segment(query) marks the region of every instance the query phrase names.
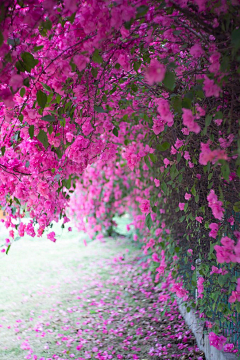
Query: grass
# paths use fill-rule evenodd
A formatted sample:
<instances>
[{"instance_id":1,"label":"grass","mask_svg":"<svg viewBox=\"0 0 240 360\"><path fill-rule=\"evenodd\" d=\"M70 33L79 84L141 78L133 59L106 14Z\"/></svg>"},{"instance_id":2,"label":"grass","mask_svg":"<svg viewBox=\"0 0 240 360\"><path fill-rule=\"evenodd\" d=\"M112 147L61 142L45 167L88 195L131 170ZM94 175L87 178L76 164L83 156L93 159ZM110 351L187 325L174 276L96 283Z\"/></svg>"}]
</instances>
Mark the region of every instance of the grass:
<instances>
[{"instance_id":1,"label":"grass","mask_svg":"<svg viewBox=\"0 0 240 360\"><path fill-rule=\"evenodd\" d=\"M46 356L46 351L43 351L43 342L36 336L38 332L34 334L29 330L39 322L46 323L49 318L49 314L53 313L53 321L51 321L51 330L55 333L62 331L64 317L68 318L65 308L79 306L79 300L75 300L80 288L88 287L89 276L103 282L109 278L109 269L98 265L104 259L110 258L125 252L126 242L111 239L107 239L104 244L97 241L89 243L86 248L83 243L84 234L79 233L73 228L73 232L63 231L57 223L52 230L57 233L57 242L53 243L45 238L41 239L26 237L13 243L8 254L1 254L0 263L0 278L1 282L0 297L0 332L1 336L0 349L0 360L22 360L27 353L19 347L28 336L34 345L34 353L40 356ZM52 337L46 334L44 342L51 344L52 352L56 346L52 343ZM135 249L128 244L127 246L132 254ZM72 321L76 321L76 317L71 314ZM2 231L1 235L7 235ZM22 321L17 324L17 320ZM123 229L123 220L121 224ZM56 348L56 352L60 350Z\"/></svg>"}]
</instances>

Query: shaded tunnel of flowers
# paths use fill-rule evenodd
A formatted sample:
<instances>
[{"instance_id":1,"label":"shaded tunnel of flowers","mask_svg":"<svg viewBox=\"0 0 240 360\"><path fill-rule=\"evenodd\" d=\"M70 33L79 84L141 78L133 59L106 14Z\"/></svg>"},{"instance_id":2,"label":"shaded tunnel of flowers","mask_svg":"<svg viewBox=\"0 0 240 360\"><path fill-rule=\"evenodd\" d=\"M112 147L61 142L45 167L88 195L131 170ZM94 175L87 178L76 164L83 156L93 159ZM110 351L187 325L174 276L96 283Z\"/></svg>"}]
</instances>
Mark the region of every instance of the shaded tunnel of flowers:
<instances>
[{"instance_id":1,"label":"shaded tunnel of flowers","mask_svg":"<svg viewBox=\"0 0 240 360\"><path fill-rule=\"evenodd\" d=\"M13 242L26 234L35 237L47 236L50 241L56 242L56 235L51 229L52 222L63 219L63 228L73 218L78 231L85 231L95 242L107 236L117 236L115 217L130 214L129 235L142 248L143 258L155 284L164 283L172 297L182 298L188 309L196 309L205 320L211 346L232 352L240 349L240 142L240 0L132 0L7 0L0 3L0 69L1 75L0 98L0 205L6 216L4 223L9 230L9 236L1 247L2 256L8 255ZM27 223L20 220L29 216Z\"/></svg>"}]
</instances>

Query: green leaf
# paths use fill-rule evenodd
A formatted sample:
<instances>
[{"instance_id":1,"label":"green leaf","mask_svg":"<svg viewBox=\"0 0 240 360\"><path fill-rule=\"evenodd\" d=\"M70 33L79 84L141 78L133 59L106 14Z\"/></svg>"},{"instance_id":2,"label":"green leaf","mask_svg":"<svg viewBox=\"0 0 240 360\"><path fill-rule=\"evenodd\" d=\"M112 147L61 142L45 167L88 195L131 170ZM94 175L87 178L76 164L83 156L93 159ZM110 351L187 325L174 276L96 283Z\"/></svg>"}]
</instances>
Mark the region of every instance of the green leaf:
<instances>
[{"instance_id":1,"label":"green leaf","mask_svg":"<svg viewBox=\"0 0 240 360\"><path fill-rule=\"evenodd\" d=\"M240 201L236 202L235 202L233 206L233 210L236 212L239 212L240 210Z\"/></svg>"},{"instance_id":2,"label":"green leaf","mask_svg":"<svg viewBox=\"0 0 240 360\"><path fill-rule=\"evenodd\" d=\"M2 156L4 156L6 148L4 145L2 148L1 146L1 150Z\"/></svg>"},{"instance_id":3,"label":"green leaf","mask_svg":"<svg viewBox=\"0 0 240 360\"><path fill-rule=\"evenodd\" d=\"M166 195L167 193L167 186L165 182L163 182L165 181L161 182L161 188Z\"/></svg>"},{"instance_id":4,"label":"green leaf","mask_svg":"<svg viewBox=\"0 0 240 360\"><path fill-rule=\"evenodd\" d=\"M23 61L24 65L24 66L26 69L26 71L30 72L32 68L33 69L38 63L38 59L37 61L33 56L33 55L28 52L25 52L21 54L21 57Z\"/></svg>"},{"instance_id":5,"label":"green leaf","mask_svg":"<svg viewBox=\"0 0 240 360\"><path fill-rule=\"evenodd\" d=\"M157 161L157 157L153 154L149 153L149 156L152 162L155 163Z\"/></svg>"},{"instance_id":6,"label":"green leaf","mask_svg":"<svg viewBox=\"0 0 240 360\"><path fill-rule=\"evenodd\" d=\"M98 73L98 69L94 67L92 67L91 72L94 78L97 78Z\"/></svg>"},{"instance_id":7,"label":"green leaf","mask_svg":"<svg viewBox=\"0 0 240 360\"><path fill-rule=\"evenodd\" d=\"M157 213L157 208L158 207L154 206L153 205L152 210L154 213Z\"/></svg>"},{"instance_id":8,"label":"green leaf","mask_svg":"<svg viewBox=\"0 0 240 360\"><path fill-rule=\"evenodd\" d=\"M42 29L51 30L52 26L52 22L48 19L45 20L47 21L42 21L41 24L41 26L44 28Z\"/></svg>"},{"instance_id":9,"label":"green leaf","mask_svg":"<svg viewBox=\"0 0 240 360\"><path fill-rule=\"evenodd\" d=\"M236 29L232 32L231 36L231 40L232 44L237 51L240 47L240 29Z\"/></svg>"},{"instance_id":10,"label":"green leaf","mask_svg":"<svg viewBox=\"0 0 240 360\"><path fill-rule=\"evenodd\" d=\"M239 178L240 178L240 167L238 167L236 172Z\"/></svg>"},{"instance_id":11,"label":"green leaf","mask_svg":"<svg viewBox=\"0 0 240 360\"><path fill-rule=\"evenodd\" d=\"M45 46L43 45L39 46L34 46L33 51L36 52L40 50Z\"/></svg>"},{"instance_id":12,"label":"green leaf","mask_svg":"<svg viewBox=\"0 0 240 360\"><path fill-rule=\"evenodd\" d=\"M135 61L133 65L133 68L137 73L141 65L141 62L139 61Z\"/></svg>"},{"instance_id":13,"label":"green leaf","mask_svg":"<svg viewBox=\"0 0 240 360\"><path fill-rule=\"evenodd\" d=\"M103 109L103 107L102 106L98 106L94 105L94 111L96 111L98 113L107 113L107 111Z\"/></svg>"},{"instance_id":14,"label":"green leaf","mask_svg":"<svg viewBox=\"0 0 240 360\"><path fill-rule=\"evenodd\" d=\"M168 142L164 142L160 144L157 144L156 146L157 150L161 151L165 151L170 148L170 144Z\"/></svg>"},{"instance_id":15,"label":"green leaf","mask_svg":"<svg viewBox=\"0 0 240 360\"><path fill-rule=\"evenodd\" d=\"M2 33L0 30L0 46L3 44L4 40L4 38Z\"/></svg>"},{"instance_id":16,"label":"green leaf","mask_svg":"<svg viewBox=\"0 0 240 360\"><path fill-rule=\"evenodd\" d=\"M23 81L23 85L27 87L29 87L30 86L29 77L25 78Z\"/></svg>"},{"instance_id":17,"label":"green leaf","mask_svg":"<svg viewBox=\"0 0 240 360\"><path fill-rule=\"evenodd\" d=\"M152 225L152 220L150 212L146 217L145 219L145 223L149 230L150 230L150 229Z\"/></svg>"},{"instance_id":18,"label":"green leaf","mask_svg":"<svg viewBox=\"0 0 240 360\"><path fill-rule=\"evenodd\" d=\"M229 165L225 160L223 165L222 163L221 169L221 173L223 177L226 181L229 181L230 170Z\"/></svg>"},{"instance_id":19,"label":"green leaf","mask_svg":"<svg viewBox=\"0 0 240 360\"><path fill-rule=\"evenodd\" d=\"M182 107L187 109L191 109L191 105L192 103L191 99L187 98L188 97L184 97L182 101Z\"/></svg>"},{"instance_id":20,"label":"green leaf","mask_svg":"<svg viewBox=\"0 0 240 360\"><path fill-rule=\"evenodd\" d=\"M175 252L178 253L179 253L180 249L180 247L175 247Z\"/></svg>"},{"instance_id":21,"label":"green leaf","mask_svg":"<svg viewBox=\"0 0 240 360\"><path fill-rule=\"evenodd\" d=\"M222 119L223 117L223 113L220 111L216 112L216 113L214 117L214 119Z\"/></svg>"},{"instance_id":22,"label":"green leaf","mask_svg":"<svg viewBox=\"0 0 240 360\"><path fill-rule=\"evenodd\" d=\"M53 131L53 126L51 124L48 128L48 133L51 135Z\"/></svg>"},{"instance_id":23,"label":"green leaf","mask_svg":"<svg viewBox=\"0 0 240 360\"><path fill-rule=\"evenodd\" d=\"M207 115L205 119L205 126L208 127L211 123L212 119L212 115Z\"/></svg>"},{"instance_id":24,"label":"green leaf","mask_svg":"<svg viewBox=\"0 0 240 360\"><path fill-rule=\"evenodd\" d=\"M170 175L172 180L176 179L175 178L179 173L178 169L177 169L175 164L171 166L170 171Z\"/></svg>"},{"instance_id":25,"label":"green leaf","mask_svg":"<svg viewBox=\"0 0 240 360\"><path fill-rule=\"evenodd\" d=\"M113 133L117 138L118 136L118 129L115 127L112 132L113 132Z\"/></svg>"},{"instance_id":26,"label":"green leaf","mask_svg":"<svg viewBox=\"0 0 240 360\"><path fill-rule=\"evenodd\" d=\"M138 7L137 10L137 16L142 16L146 14L147 14L148 10L148 6L144 5L142 5Z\"/></svg>"},{"instance_id":27,"label":"green leaf","mask_svg":"<svg viewBox=\"0 0 240 360\"><path fill-rule=\"evenodd\" d=\"M131 26L133 22L132 19L130 21L126 21L124 24L124 27L128 30L130 30Z\"/></svg>"},{"instance_id":28,"label":"green leaf","mask_svg":"<svg viewBox=\"0 0 240 360\"><path fill-rule=\"evenodd\" d=\"M41 83L44 89L48 91L48 92L52 92L52 89L46 84L42 82Z\"/></svg>"},{"instance_id":29,"label":"green leaf","mask_svg":"<svg viewBox=\"0 0 240 360\"><path fill-rule=\"evenodd\" d=\"M33 139L34 133L34 125L30 125L28 130L30 138Z\"/></svg>"},{"instance_id":30,"label":"green leaf","mask_svg":"<svg viewBox=\"0 0 240 360\"><path fill-rule=\"evenodd\" d=\"M132 91L137 92L138 88L136 84L132 83L131 86Z\"/></svg>"},{"instance_id":31,"label":"green leaf","mask_svg":"<svg viewBox=\"0 0 240 360\"><path fill-rule=\"evenodd\" d=\"M152 168L149 160L149 158L146 154L146 156L144 156L144 160L149 169L151 169Z\"/></svg>"},{"instance_id":32,"label":"green leaf","mask_svg":"<svg viewBox=\"0 0 240 360\"><path fill-rule=\"evenodd\" d=\"M52 122L56 121L55 117L53 115L47 114L49 115L46 115L40 118L43 120L48 122Z\"/></svg>"},{"instance_id":33,"label":"green leaf","mask_svg":"<svg viewBox=\"0 0 240 360\"><path fill-rule=\"evenodd\" d=\"M40 90L38 90L37 95L37 101L40 107L43 108L44 108L47 102L47 95Z\"/></svg>"},{"instance_id":34,"label":"green leaf","mask_svg":"<svg viewBox=\"0 0 240 360\"><path fill-rule=\"evenodd\" d=\"M56 102L59 104L61 101L61 96L62 95L58 94L56 96Z\"/></svg>"},{"instance_id":35,"label":"green leaf","mask_svg":"<svg viewBox=\"0 0 240 360\"><path fill-rule=\"evenodd\" d=\"M6 251L6 255L7 255L10 249L11 245L9 245Z\"/></svg>"},{"instance_id":36,"label":"green leaf","mask_svg":"<svg viewBox=\"0 0 240 360\"><path fill-rule=\"evenodd\" d=\"M43 144L45 148L47 148L49 144L48 143L48 138L46 133L42 130L40 130L38 135L37 137L39 141Z\"/></svg>"},{"instance_id":37,"label":"green leaf","mask_svg":"<svg viewBox=\"0 0 240 360\"><path fill-rule=\"evenodd\" d=\"M180 113L182 109L182 101L180 96L174 96L171 100L171 102L172 106L175 111L175 112Z\"/></svg>"},{"instance_id":38,"label":"green leaf","mask_svg":"<svg viewBox=\"0 0 240 360\"><path fill-rule=\"evenodd\" d=\"M195 185L191 188L191 194L192 192L193 196L196 196L196 192Z\"/></svg>"},{"instance_id":39,"label":"green leaf","mask_svg":"<svg viewBox=\"0 0 240 360\"><path fill-rule=\"evenodd\" d=\"M100 64L103 62L103 58L100 56L98 48L97 50L96 48L92 56L92 61Z\"/></svg>"},{"instance_id":40,"label":"green leaf","mask_svg":"<svg viewBox=\"0 0 240 360\"><path fill-rule=\"evenodd\" d=\"M220 285L222 288L225 282L225 277L224 279L223 275L219 275L218 280L219 285Z\"/></svg>"},{"instance_id":41,"label":"green leaf","mask_svg":"<svg viewBox=\"0 0 240 360\"><path fill-rule=\"evenodd\" d=\"M30 165L30 162L28 161L26 161L25 166L27 169Z\"/></svg>"},{"instance_id":42,"label":"green leaf","mask_svg":"<svg viewBox=\"0 0 240 360\"><path fill-rule=\"evenodd\" d=\"M164 78L163 83L165 87L169 90L173 91L175 87L175 74L173 72L169 71L167 71Z\"/></svg>"},{"instance_id":43,"label":"green leaf","mask_svg":"<svg viewBox=\"0 0 240 360\"><path fill-rule=\"evenodd\" d=\"M71 178L70 176L68 180L65 180L65 187L68 189L72 188L71 187Z\"/></svg>"},{"instance_id":44,"label":"green leaf","mask_svg":"<svg viewBox=\"0 0 240 360\"><path fill-rule=\"evenodd\" d=\"M22 88L21 88L20 92L20 96L23 97L24 97L26 91L24 87Z\"/></svg>"}]
</instances>

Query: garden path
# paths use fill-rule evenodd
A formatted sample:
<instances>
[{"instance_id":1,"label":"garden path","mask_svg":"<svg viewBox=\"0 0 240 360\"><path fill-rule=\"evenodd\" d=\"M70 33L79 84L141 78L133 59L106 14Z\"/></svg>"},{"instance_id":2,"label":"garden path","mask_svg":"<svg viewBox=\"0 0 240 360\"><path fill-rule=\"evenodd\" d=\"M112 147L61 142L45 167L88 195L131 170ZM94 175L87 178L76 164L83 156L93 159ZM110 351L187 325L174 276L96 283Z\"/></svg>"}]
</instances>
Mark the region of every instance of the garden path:
<instances>
[{"instance_id":1,"label":"garden path","mask_svg":"<svg viewBox=\"0 0 240 360\"><path fill-rule=\"evenodd\" d=\"M74 231L54 243L46 240L24 240L14 243L7 256L5 255L0 259L1 275L0 310L0 360L14 360L33 359L42 360L125 359L154 359L202 359L202 355L196 347L195 340L179 313L175 303L170 303L165 308L167 294L154 285L147 271L143 271L140 261L141 253L128 241L122 238L91 242L85 248L78 232Z\"/></svg>"}]
</instances>

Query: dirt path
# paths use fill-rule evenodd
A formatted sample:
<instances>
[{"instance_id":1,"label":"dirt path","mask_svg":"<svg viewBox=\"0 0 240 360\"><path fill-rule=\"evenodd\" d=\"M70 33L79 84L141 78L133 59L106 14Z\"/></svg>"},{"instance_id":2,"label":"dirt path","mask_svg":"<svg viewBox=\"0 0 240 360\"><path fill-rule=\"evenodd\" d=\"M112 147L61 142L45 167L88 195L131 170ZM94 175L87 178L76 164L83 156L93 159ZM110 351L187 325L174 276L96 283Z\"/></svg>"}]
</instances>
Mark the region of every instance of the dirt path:
<instances>
[{"instance_id":1,"label":"dirt path","mask_svg":"<svg viewBox=\"0 0 240 360\"><path fill-rule=\"evenodd\" d=\"M108 239L105 243L93 242L85 248L74 238L63 241L55 247L50 243L28 242L20 244L12 250L12 257L1 261L0 326L0 360L35 359L39 360L94 359L154 359L203 359L196 346L195 341L178 311L176 305L171 303L165 308L166 298L159 288L155 288L147 272L142 272L138 259L139 253L124 240L114 240Z\"/></svg>"}]
</instances>

